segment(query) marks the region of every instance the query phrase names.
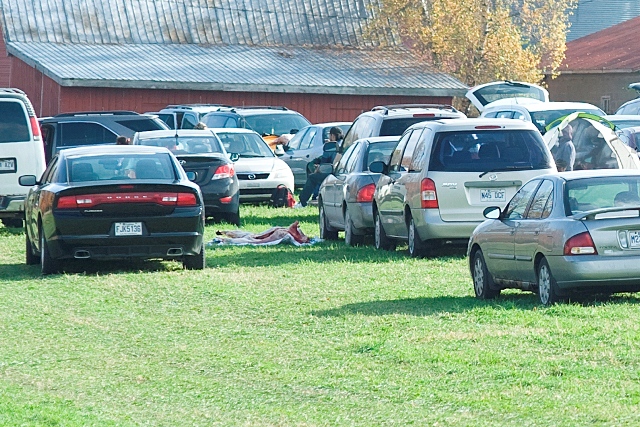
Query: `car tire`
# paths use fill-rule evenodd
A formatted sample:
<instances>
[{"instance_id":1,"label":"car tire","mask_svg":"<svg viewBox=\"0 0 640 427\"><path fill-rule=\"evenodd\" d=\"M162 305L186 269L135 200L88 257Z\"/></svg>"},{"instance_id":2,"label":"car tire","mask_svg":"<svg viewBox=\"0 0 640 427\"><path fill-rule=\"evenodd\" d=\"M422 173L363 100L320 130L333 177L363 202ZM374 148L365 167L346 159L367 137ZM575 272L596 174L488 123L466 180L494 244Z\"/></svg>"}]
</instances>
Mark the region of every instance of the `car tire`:
<instances>
[{"instance_id":1,"label":"car tire","mask_svg":"<svg viewBox=\"0 0 640 427\"><path fill-rule=\"evenodd\" d=\"M361 245L364 241L364 236L355 234L355 228L349 212L348 207L345 212L344 218L345 228L345 244L348 246L354 246Z\"/></svg>"},{"instance_id":2,"label":"car tire","mask_svg":"<svg viewBox=\"0 0 640 427\"><path fill-rule=\"evenodd\" d=\"M395 246L393 242L387 236L382 225L379 213L376 211L374 221L374 241L376 249L383 250L394 250Z\"/></svg>"},{"instance_id":3,"label":"car tire","mask_svg":"<svg viewBox=\"0 0 640 427\"><path fill-rule=\"evenodd\" d=\"M8 228L22 228L23 226L23 219L21 218L4 218L1 220L4 226Z\"/></svg>"},{"instance_id":4,"label":"car tire","mask_svg":"<svg viewBox=\"0 0 640 427\"><path fill-rule=\"evenodd\" d=\"M326 217L325 209L322 201L319 201L318 207L319 209L319 220L320 238L326 240L338 240L338 231L330 226Z\"/></svg>"},{"instance_id":5,"label":"car tire","mask_svg":"<svg viewBox=\"0 0 640 427\"><path fill-rule=\"evenodd\" d=\"M486 300L495 298L500 294L501 290L495 288L495 284L491 275L488 270L481 250L477 250L473 255L472 272L473 285L476 298Z\"/></svg>"},{"instance_id":6,"label":"car tire","mask_svg":"<svg viewBox=\"0 0 640 427\"><path fill-rule=\"evenodd\" d=\"M203 270L206 266L206 254L204 242L203 242L200 249L200 253L196 255L187 255L183 257L183 267L188 270Z\"/></svg>"},{"instance_id":7,"label":"car tire","mask_svg":"<svg viewBox=\"0 0 640 427\"><path fill-rule=\"evenodd\" d=\"M408 229L408 250L411 257L416 258L420 258L424 256L426 251L426 245L420 238L416 228L414 219L411 217L409 222Z\"/></svg>"},{"instance_id":8,"label":"car tire","mask_svg":"<svg viewBox=\"0 0 640 427\"><path fill-rule=\"evenodd\" d=\"M29 265L36 265L40 263L40 258L35 254L34 254L31 240L27 231L25 229L25 239L26 243L25 247L26 259L26 264Z\"/></svg>"},{"instance_id":9,"label":"car tire","mask_svg":"<svg viewBox=\"0 0 640 427\"><path fill-rule=\"evenodd\" d=\"M58 273L60 270L60 261L56 260L51 257L45 237L42 229L40 229L40 256L41 274L46 275Z\"/></svg>"},{"instance_id":10,"label":"car tire","mask_svg":"<svg viewBox=\"0 0 640 427\"><path fill-rule=\"evenodd\" d=\"M539 263L537 271L538 293L540 301L543 305L548 306L562 301L562 299L557 283L545 258L543 258Z\"/></svg>"}]
</instances>

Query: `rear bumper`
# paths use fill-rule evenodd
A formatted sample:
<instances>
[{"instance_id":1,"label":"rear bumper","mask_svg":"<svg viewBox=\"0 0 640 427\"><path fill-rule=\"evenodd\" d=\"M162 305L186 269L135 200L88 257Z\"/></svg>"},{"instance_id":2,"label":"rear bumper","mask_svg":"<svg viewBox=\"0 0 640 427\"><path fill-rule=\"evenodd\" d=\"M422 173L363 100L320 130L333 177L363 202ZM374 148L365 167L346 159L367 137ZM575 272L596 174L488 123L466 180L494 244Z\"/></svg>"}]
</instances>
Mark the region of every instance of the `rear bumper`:
<instances>
[{"instance_id":1,"label":"rear bumper","mask_svg":"<svg viewBox=\"0 0 640 427\"><path fill-rule=\"evenodd\" d=\"M240 201L269 201L276 188L280 185L284 185L285 186L293 191L294 187L294 180L292 175L290 178L265 179L257 180L243 180L239 181L240 193Z\"/></svg>"},{"instance_id":2,"label":"rear bumper","mask_svg":"<svg viewBox=\"0 0 640 427\"><path fill-rule=\"evenodd\" d=\"M0 196L0 218L22 218L24 215L24 203L26 196L24 195L11 195L7 196Z\"/></svg>"},{"instance_id":3,"label":"rear bumper","mask_svg":"<svg viewBox=\"0 0 640 427\"><path fill-rule=\"evenodd\" d=\"M373 218L372 203L361 203L349 202L348 205L349 212L355 228L362 234L369 234L373 232L374 225Z\"/></svg>"},{"instance_id":4,"label":"rear bumper","mask_svg":"<svg viewBox=\"0 0 640 427\"><path fill-rule=\"evenodd\" d=\"M237 180L217 180L220 181L229 181L227 183L214 181L206 185L201 186L206 213L207 216L212 216L217 213L234 213L238 211L239 205L239 186ZM227 203L222 202L221 199L227 198L231 196L231 201Z\"/></svg>"},{"instance_id":5,"label":"rear bumper","mask_svg":"<svg viewBox=\"0 0 640 427\"><path fill-rule=\"evenodd\" d=\"M434 240L459 240L461 244L467 242L473 231L482 221L450 221L446 222L441 219L438 209L417 209L412 211L412 215L414 219L419 236L423 241Z\"/></svg>"},{"instance_id":6,"label":"rear bumper","mask_svg":"<svg viewBox=\"0 0 640 427\"><path fill-rule=\"evenodd\" d=\"M576 289L601 288L613 291L619 288L630 288L624 290L640 290L640 256L606 257L595 255L584 255L582 256L547 256L547 261L559 288L566 289Z\"/></svg>"}]
</instances>

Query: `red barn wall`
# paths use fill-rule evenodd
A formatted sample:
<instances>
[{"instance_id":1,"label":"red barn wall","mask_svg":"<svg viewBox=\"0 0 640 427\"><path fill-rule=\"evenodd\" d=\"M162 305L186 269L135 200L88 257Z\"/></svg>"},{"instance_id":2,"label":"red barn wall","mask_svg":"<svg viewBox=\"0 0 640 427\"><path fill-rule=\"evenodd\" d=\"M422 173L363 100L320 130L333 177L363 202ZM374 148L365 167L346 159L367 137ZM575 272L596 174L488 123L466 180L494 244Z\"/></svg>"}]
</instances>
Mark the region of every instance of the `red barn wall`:
<instances>
[{"instance_id":1,"label":"red barn wall","mask_svg":"<svg viewBox=\"0 0 640 427\"><path fill-rule=\"evenodd\" d=\"M10 87L11 59L7 56L6 45L4 40L3 31L2 27L0 25L0 87Z\"/></svg>"}]
</instances>

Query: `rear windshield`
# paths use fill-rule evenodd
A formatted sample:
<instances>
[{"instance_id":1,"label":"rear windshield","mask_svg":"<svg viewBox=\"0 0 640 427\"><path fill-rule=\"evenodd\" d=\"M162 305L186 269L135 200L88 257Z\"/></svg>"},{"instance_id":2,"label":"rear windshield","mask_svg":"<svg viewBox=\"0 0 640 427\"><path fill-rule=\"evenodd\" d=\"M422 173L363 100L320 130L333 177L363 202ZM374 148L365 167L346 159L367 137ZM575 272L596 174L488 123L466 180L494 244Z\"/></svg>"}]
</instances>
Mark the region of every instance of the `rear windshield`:
<instances>
[{"instance_id":1,"label":"rear windshield","mask_svg":"<svg viewBox=\"0 0 640 427\"><path fill-rule=\"evenodd\" d=\"M373 162L380 161L385 162L383 163L388 164L393 151L397 145L399 141L391 141L387 142L372 143L368 147L365 159L365 164L367 165L367 169Z\"/></svg>"},{"instance_id":2,"label":"rear windshield","mask_svg":"<svg viewBox=\"0 0 640 427\"><path fill-rule=\"evenodd\" d=\"M432 120L441 119L441 117L434 117L430 119L423 117L411 117L407 118L389 118L383 121L381 127L379 136L401 136L408 127L416 123L422 122L428 120Z\"/></svg>"},{"instance_id":3,"label":"rear windshield","mask_svg":"<svg viewBox=\"0 0 640 427\"><path fill-rule=\"evenodd\" d=\"M550 110L534 112L530 113L532 121L540 131L543 135L546 132L545 127L556 120L567 115L574 113L577 110L573 109L562 109L560 110ZM586 109L588 110L580 111L598 116L602 116L603 112L598 109Z\"/></svg>"},{"instance_id":4,"label":"rear windshield","mask_svg":"<svg viewBox=\"0 0 640 427\"><path fill-rule=\"evenodd\" d=\"M29 126L26 113L21 103L20 102L6 101L0 103L0 143L6 143L26 141L30 140Z\"/></svg>"},{"instance_id":5,"label":"rear windshield","mask_svg":"<svg viewBox=\"0 0 640 427\"><path fill-rule=\"evenodd\" d=\"M246 128L256 131L259 134L263 136L274 135L278 136L284 134L295 133L301 129L312 124L303 117L297 114L264 114L262 115L254 115L245 117Z\"/></svg>"},{"instance_id":6,"label":"rear windshield","mask_svg":"<svg viewBox=\"0 0 640 427\"><path fill-rule=\"evenodd\" d=\"M274 153L260 136L254 133L224 133L218 132L217 134L228 153L237 153L240 157L245 158L274 157Z\"/></svg>"},{"instance_id":7,"label":"rear windshield","mask_svg":"<svg viewBox=\"0 0 640 427\"><path fill-rule=\"evenodd\" d=\"M150 131L155 130L162 130L167 128L159 123L156 119L150 118L139 118L141 119L123 120L114 120L119 124L123 126L136 132Z\"/></svg>"},{"instance_id":8,"label":"rear windshield","mask_svg":"<svg viewBox=\"0 0 640 427\"><path fill-rule=\"evenodd\" d=\"M106 155L74 158L67 159L67 181L72 182L81 182L115 180L160 179L176 180L176 175L171 158L168 154L159 153L156 154Z\"/></svg>"},{"instance_id":9,"label":"rear windshield","mask_svg":"<svg viewBox=\"0 0 640 427\"><path fill-rule=\"evenodd\" d=\"M190 154L213 153L223 153L222 147L216 138L212 135L203 137L197 136L181 136L176 139L174 136L158 138L147 138L138 140L140 145L150 146L165 147L176 154Z\"/></svg>"},{"instance_id":10,"label":"rear windshield","mask_svg":"<svg viewBox=\"0 0 640 427\"><path fill-rule=\"evenodd\" d=\"M596 209L626 206L640 206L640 177L602 177L598 178L590 178L568 181L565 186L565 190L566 194L565 199L567 203L565 207L569 215Z\"/></svg>"},{"instance_id":11,"label":"rear windshield","mask_svg":"<svg viewBox=\"0 0 640 427\"><path fill-rule=\"evenodd\" d=\"M541 89L527 85L506 82L503 84L490 85L475 91L474 94L479 101L484 105L502 99L507 98L520 97L536 99L541 101L545 101L545 94Z\"/></svg>"},{"instance_id":12,"label":"rear windshield","mask_svg":"<svg viewBox=\"0 0 640 427\"><path fill-rule=\"evenodd\" d=\"M543 169L550 168L552 164L550 155L539 133L535 131L519 130L486 130L482 131L469 131L443 132L436 135L429 169L436 171L457 171L480 172L510 170Z\"/></svg>"}]
</instances>

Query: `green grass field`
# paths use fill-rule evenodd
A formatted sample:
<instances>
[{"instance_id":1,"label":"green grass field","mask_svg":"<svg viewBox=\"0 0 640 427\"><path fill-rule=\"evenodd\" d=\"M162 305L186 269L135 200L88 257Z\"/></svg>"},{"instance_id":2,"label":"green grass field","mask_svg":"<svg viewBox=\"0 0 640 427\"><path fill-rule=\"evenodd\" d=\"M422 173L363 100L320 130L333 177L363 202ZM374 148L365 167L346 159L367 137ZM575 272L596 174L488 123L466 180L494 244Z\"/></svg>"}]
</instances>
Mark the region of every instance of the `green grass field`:
<instances>
[{"instance_id":1,"label":"green grass field","mask_svg":"<svg viewBox=\"0 0 640 427\"><path fill-rule=\"evenodd\" d=\"M624 295L602 300L593 298L548 308L540 307L536 295L509 291L493 302L476 301L462 252L432 259L412 260L403 251L379 252L371 247L345 248L343 242L326 242L310 247L216 247L207 249L207 270L186 271L173 262L107 263L69 265L69 273L41 278L38 268L24 265L24 237L19 230L0 229L0 426L537 426L636 426L640 424L640 319L638 295ZM256 231L300 220L304 233L317 236L317 212L313 207L301 210L242 207L244 229ZM228 225L208 225L207 239Z\"/></svg>"}]
</instances>

